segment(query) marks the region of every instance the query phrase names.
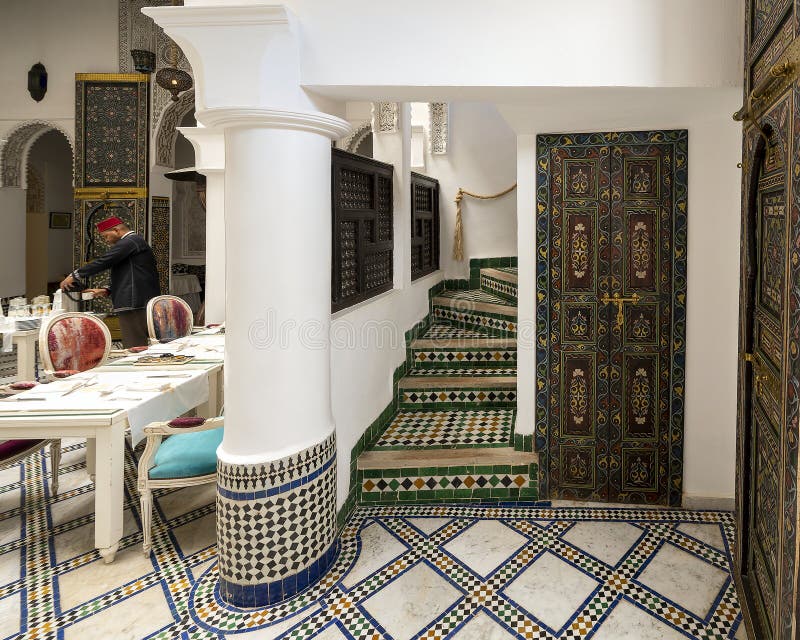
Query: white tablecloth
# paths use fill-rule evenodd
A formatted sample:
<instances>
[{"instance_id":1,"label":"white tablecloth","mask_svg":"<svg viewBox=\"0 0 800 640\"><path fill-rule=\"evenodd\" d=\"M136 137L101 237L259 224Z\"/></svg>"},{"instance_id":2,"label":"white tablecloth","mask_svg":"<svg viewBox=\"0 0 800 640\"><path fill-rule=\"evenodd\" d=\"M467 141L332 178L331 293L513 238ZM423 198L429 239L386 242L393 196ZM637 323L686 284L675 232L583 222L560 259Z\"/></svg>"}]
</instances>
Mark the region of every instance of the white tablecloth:
<instances>
[{"instance_id":1,"label":"white tablecloth","mask_svg":"<svg viewBox=\"0 0 800 640\"><path fill-rule=\"evenodd\" d=\"M151 422L170 420L208 401L209 391L206 371L201 369L189 369L182 371L164 371L143 367L142 371L100 372L89 371L49 384L44 384L0 402L0 411L50 412L67 411L71 412L114 409L126 411L134 446L144 438L143 428ZM65 394L79 384L90 380L91 385Z\"/></svg>"},{"instance_id":2,"label":"white tablecloth","mask_svg":"<svg viewBox=\"0 0 800 640\"><path fill-rule=\"evenodd\" d=\"M170 287L172 295L180 295L192 293L198 293L202 291L198 277L194 274L172 274Z\"/></svg>"}]
</instances>

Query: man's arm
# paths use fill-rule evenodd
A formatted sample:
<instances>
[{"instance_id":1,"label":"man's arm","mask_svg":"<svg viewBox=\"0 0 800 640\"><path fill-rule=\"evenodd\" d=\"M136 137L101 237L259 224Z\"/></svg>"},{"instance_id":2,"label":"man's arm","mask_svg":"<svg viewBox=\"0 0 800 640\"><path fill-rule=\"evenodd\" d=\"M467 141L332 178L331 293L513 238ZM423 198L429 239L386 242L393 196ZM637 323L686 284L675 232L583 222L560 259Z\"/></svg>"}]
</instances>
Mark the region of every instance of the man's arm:
<instances>
[{"instance_id":1,"label":"man's arm","mask_svg":"<svg viewBox=\"0 0 800 640\"><path fill-rule=\"evenodd\" d=\"M83 280L108 269L131 256L136 250L136 243L131 237L121 239L115 244L103 255L91 262L75 270L72 276L78 279Z\"/></svg>"}]
</instances>

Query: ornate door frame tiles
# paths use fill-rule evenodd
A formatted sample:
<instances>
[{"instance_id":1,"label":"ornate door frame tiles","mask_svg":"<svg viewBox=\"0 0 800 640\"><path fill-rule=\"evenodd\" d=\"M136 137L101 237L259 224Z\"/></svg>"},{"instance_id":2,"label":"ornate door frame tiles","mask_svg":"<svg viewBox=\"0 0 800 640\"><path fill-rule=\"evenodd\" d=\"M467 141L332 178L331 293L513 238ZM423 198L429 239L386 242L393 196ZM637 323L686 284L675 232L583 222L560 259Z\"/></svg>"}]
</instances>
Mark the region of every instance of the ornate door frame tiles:
<instances>
[{"instance_id":1,"label":"ornate door frame tiles","mask_svg":"<svg viewBox=\"0 0 800 640\"><path fill-rule=\"evenodd\" d=\"M687 134L685 130L537 136L537 337L536 447L542 457L540 483L541 495L681 505L682 492L686 290L687 168Z\"/></svg>"}]
</instances>

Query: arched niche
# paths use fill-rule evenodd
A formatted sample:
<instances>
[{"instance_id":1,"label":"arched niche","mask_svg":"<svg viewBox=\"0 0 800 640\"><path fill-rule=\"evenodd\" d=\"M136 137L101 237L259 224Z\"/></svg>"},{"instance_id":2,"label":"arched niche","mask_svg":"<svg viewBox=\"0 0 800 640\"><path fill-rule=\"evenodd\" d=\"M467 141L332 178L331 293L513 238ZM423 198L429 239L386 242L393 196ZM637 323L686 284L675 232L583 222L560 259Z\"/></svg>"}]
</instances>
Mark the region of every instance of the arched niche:
<instances>
[{"instance_id":1,"label":"arched niche","mask_svg":"<svg viewBox=\"0 0 800 640\"><path fill-rule=\"evenodd\" d=\"M193 113L195 109L195 99L193 91L187 91L180 95L178 101L170 103L163 113L157 127L154 139L154 164L162 167L175 168L175 151L176 141L179 134L177 128L188 113Z\"/></svg>"},{"instance_id":2,"label":"arched niche","mask_svg":"<svg viewBox=\"0 0 800 640\"><path fill-rule=\"evenodd\" d=\"M61 133L66 139L74 158L74 143L69 134L56 124L45 121L36 120L23 122L9 132L6 142L0 150L0 186L27 188L27 164L29 151L36 140L49 131L55 130Z\"/></svg>"}]
</instances>

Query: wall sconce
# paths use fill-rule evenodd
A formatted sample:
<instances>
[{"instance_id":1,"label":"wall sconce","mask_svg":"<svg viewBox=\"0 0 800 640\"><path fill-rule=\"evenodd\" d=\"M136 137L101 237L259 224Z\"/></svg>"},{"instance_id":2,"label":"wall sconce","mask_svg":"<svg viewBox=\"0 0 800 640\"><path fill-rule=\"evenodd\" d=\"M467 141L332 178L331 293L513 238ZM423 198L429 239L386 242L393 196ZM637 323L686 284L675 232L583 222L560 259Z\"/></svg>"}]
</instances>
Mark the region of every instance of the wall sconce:
<instances>
[{"instance_id":1,"label":"wall sconce","mask_svg":"<svg viewBox=\"0 0 800 640\"><path fill-rule=\"evenodd\" d=\"M42 100L46 93L47 89L47 73L43 64L39 62L32 66L28 73L28 90L32 98L38 102Z\"/></svg>"}]
</instances>

